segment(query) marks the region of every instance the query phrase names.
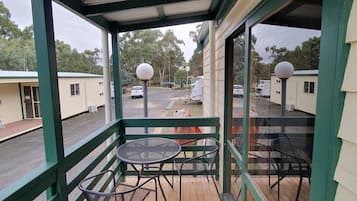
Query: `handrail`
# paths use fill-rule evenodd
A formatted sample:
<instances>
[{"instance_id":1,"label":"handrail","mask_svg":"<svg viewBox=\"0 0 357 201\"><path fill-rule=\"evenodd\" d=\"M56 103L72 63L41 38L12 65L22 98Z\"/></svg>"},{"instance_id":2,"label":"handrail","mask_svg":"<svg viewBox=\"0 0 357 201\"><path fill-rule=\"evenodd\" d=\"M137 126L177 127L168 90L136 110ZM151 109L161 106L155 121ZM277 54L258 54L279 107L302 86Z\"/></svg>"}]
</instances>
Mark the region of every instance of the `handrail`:
<instances>
[{"instance_id":1,"label":"handrail","mask_svg":"<svg viewBox=\"0 0 357 201\"><path fill-rule=\"evenodd\" d=\"M32 172L11 185L0 191L0 200L13 200L20 201L24 200L25 201L30 200L35 198L39 195L50 186L56 182L56 172L57 166L54 164L48 163L42 165L34 170Z\"/></svg>"},{"instance_id":2,"label":"handrail","mask_svg":"<svg viewBox=\"0 0 357 201\"><path fill-rule=\"evenodd\" d=\"M217 117L188 117L184 118L126 118L122 119L122 123L124 127L178 127L205 126L219 126L219 118Z\"/></svg>"},{"instance_id":3,"label":"handrail","mask_svg":"<svg viewBox=\"0 0 357 201\"><path fill-rule=\"evenodd\" d=\"M64 175L90 153L103 143L107 139L115 133L119 132L119 130L128 127L189 127L193 126L208 127L216 127L216 133L203 133L202 135L192 134L152 134L146 135L142 134L130 135L125 136L128 139L133 139L150 136L161 137L165 137L173 139L197 139L205 135L205 137L213 137L217 139L219 138L219 117L190 117L188 118L127 118L113 121L110 123L95 131L74 145L67 149L65 155L64 164L46 164L41 166L13 184L0 191L0 200L31 200L35 198L51 186L56 183L58 176L57 166L60 165L65 167ZM105 157L119 142L122 136L119 136L104 150L80 173L73 178L67 185L64 193L68 195L75 187L80 180L88 175ZM105 164L105 168L108 168L118 160L113 158ZM58 199L58 195L56 194L47 199L54 200ZM84 196L80 196L77 200L82 200ZM197 149L200 147L192 148L193 149ZM116 169L120 168L116 165Z\"/></svg>"},{"instance_id":4,"label":"handrail","mask_svg":"<svg viewBox=\"0 0 357 201\"><path fill-rule=\"evenodd\" d=\"M312 116L260 116L258 117L253 117L249 119L255 120L254 121L254 125L257 126L283 126L281 125L288 126L307 126L311 127L314 126L315 118ZM241 117L234 117L233 120L233 125L242 125L242 122L243 118Z\"/></svg>"},{"instance_id":5,"label":"handrail","mask_svg":"<svg viewBox=\"0 0 357 201\"><path fill-rule=\"evenodd\" d=\"M91 134L76 144L69 148L66 154L65 158L65 162L66 172L70 169L80 161L77 159L82 159L92 151L98 146L103 143L106 139L119 130L119 119L118 121L114 121L95 131Z\"/></svg>"}]
</instances>

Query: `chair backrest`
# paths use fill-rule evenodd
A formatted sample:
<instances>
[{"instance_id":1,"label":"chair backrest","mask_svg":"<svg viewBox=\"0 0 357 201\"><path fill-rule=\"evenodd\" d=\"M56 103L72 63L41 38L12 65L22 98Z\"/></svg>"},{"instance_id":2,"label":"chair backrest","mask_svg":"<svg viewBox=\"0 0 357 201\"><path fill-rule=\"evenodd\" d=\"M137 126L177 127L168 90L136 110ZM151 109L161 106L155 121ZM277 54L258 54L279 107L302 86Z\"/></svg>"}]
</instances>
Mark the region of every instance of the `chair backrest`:
<instances>
[{"instance_id":1,"label":"chair backrest","mask_svg":"<svg viewBox=\"0 0 357 201\"><path fill-rule=\"evenodd\" d=\"M80 182L78 186L83 193L85 197L88 201L101 201L118 200L122 201L127 200L143 200L147 197L149 193L156 190L151 189L142 187L151 181L154 181L156 187L156 182L155 177L150 178L141 184L136 186L119 183L115 182L115 174L112 170L107 170L96 175L85 179ZM104 176L109 173L110 181L108 182L113 182L109 188L103 190L99 189L89 188L90 182L95 180L100 181L104 178L108 178ZM102 181L97 183L103 183Z\"/></svg>"}]
</instances>

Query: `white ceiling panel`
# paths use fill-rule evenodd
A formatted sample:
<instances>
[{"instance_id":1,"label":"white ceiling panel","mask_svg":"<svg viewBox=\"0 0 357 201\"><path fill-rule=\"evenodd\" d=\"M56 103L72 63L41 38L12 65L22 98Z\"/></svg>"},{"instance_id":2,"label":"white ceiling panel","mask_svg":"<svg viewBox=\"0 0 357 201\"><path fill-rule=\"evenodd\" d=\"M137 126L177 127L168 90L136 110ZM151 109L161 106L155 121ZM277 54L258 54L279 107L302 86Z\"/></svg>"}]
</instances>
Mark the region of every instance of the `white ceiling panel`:
<instances>
[{"instance_id":1,"label":"white ceiling panel","mask_svg":"<svg viewBox=\"0 0 357 201\"><path fill-rule=\"evenodd\" d=\"M191 13L195 12L206 11L210 8L211 2L211 0L195 0L197 1L192 1L177 3L170 4L164 5L164 11L166 15L166 16L184 14Z\"/></svg>"},{"instance_id":2,"label":"white ceiling panel","mask_svg":"<svg viewBox=\"0 0 357 201\"><path fill-rule=\"evenodd\" d=\"M132 9L116 12L109 13L104 15L105 18L111 21L124 22L140 20L155 18L158 18L159 16L156 7L147 7L143 8L140 8Z\"/></svg>"}]
</instances>

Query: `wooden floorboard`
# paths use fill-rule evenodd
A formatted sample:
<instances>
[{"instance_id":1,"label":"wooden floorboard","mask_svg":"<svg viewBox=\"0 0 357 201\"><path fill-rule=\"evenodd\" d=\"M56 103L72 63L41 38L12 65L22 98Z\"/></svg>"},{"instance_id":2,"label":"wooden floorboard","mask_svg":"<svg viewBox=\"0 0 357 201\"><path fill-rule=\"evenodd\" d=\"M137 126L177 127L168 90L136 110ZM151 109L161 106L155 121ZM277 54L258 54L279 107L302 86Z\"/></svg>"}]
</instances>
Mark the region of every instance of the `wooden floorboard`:
<instances>
[{"instance_id":1,"label":"wooden floorboard","mask_svg":"<svg viewBox=\"0 0 357 201\"><path fill-rule=\"evenodd\" d=\"M205 176L199 176L195 177L189 176L183 176L182 185L182 201L215 201L220 200L216 192L214 185L210 179L208 182ZM163 178L161 181L166 196L168 201L179 201L179 177L174 175L174 188L172 189ZM135 183L137 177L127 177L127 178L125 183ZM149 197L145 200L150 201L155 201L155 197L152 192ZM164 200L161 193L158 188L158 201L162 201ZM171 176L168 176L169 180L171 181ZM218 186L219 186L218 180L217 182Z\"/></svg>"},{"instance_id":2,"label":"wooden floorboard","mask_svg":"<svg viewBox=\"0 0 357 201\"><path fill-rule=\"evenodd\" d=\"M205 176L199 176L195 177L189 176L184 176L183 179L182 201L219 201L216 191L212 182L208 182ZM295 201L295 197L297 192L299 179L298 177L286 177L281 181L280 192L280 201ZM270 189L267 176L252 176L253 180L260 189L265 199L269 201L277 201L277 186L272 189ZM174 187L173 189L168 185L164 179L161 179L162 185L164 189L168 201L175 201L179 200L179 177L174 175ZM307 178L304 178L299 198L299 201L309 201L309 192L310 188L309 183ZM234 192L236 198L240 190L240 179L236 180L232 180L231 188ZM131 176L127 178L125 183L135 183L136 177ZM155 201L155 197L153 193L145 200L150 201ZM163 201L164 200L159 189L158 194L159 201ZM273 183L277 180L277 176L271 176L271 183ZM248 201L254 201L254 199L248 194ZM171 176L168 176L169 180L171 181ZM219 182L217 181L218 186L220 190Z\"/></svg>"}]
</instances>

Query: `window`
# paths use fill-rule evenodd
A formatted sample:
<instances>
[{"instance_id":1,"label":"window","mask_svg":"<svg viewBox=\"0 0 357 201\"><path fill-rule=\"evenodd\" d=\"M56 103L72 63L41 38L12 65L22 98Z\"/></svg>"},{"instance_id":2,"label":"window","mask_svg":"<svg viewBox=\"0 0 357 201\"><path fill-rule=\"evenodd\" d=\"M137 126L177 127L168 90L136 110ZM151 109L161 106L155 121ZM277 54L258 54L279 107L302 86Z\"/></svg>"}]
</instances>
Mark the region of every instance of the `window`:
<instances>
[{"instance_id":1,"label":"window","mask_svg":"<svg viewBox=\"0 0 357 201\"><path fill-rule=\"evenodd\" d=\"M314 85L315 83L314 82L310 82L310 86L309 93L313 94L314 92Z\"/></svg>"},{"instance_id":2,"label":"window","mask_svg":"<svg viewBox=\"0 0 357 201\"><path fill-rule=\"evenodd\" d=\"M315 82L304 81L304 91L305 93L309 93L314 94Z\"/></svg>"},{"instance_id":3,"label":"window","mask_svg":"<svg viewBox=\"0 0 357 201\"><path fill-rule=\"evenodd\" d=\"M70 87L71 92L71 96L75 96L80 94L80 92L79 83L73 83L75 84L71 84Z\"/></svg>"},{"instance_id":4,"label":"window","mask_svg":"<svg viewBox=\"0 0 357 201\"><path fill-rule=\"evenodd\" d=\"M309 82L305 81L304 84L304 92L307 93L308 93L309 86Z\"/></svg>"}]
</instances>

